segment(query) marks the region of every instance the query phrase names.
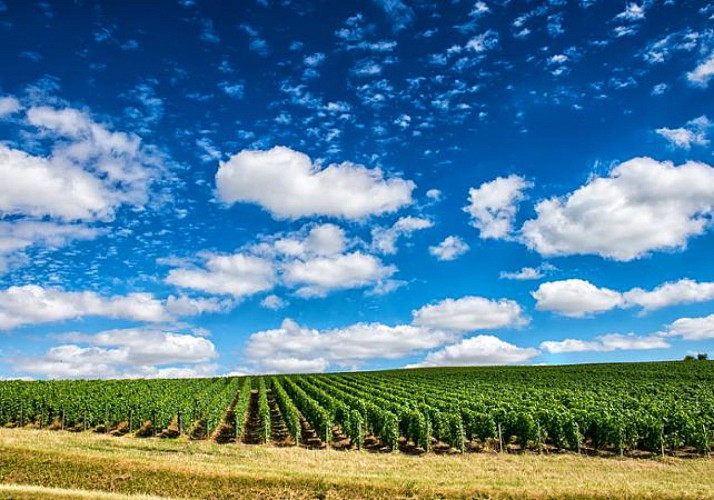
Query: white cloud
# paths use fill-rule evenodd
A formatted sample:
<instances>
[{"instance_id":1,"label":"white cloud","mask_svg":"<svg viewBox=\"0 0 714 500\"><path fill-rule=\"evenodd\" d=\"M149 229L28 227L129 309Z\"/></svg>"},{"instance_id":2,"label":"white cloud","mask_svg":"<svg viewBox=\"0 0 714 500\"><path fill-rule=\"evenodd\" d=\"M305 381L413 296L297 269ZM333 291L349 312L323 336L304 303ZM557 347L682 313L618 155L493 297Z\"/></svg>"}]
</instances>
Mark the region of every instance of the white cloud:
<instances>
[{"instance_id":1,"label":"white cloud","mask_svg":"<svg viewBox=\"0 0 714 500\"><path fill-rule=\"evenodd\" d=\"M570 279L566 280L542 283L536 291L530 294L537 300L536 309L542 311L553 311L565 316L578 317L610 310L624 305L622 294L616 291L603 288L599 288L587 281L579 279Z\"/></svg>"},{"instance_id":2,"label":"white cloud","mask_svg":"<svg viewBox=\"0 0 714 500\"><path fill-rule=\"evenodd\" d=\"M688 80L692 83L699 86L706 87L709 81L714 74L714 52L713 52L692 71L687 74Z\"/></svg>"},{"instance_id":3,"label":"white cloud","mask_svg":"<svg viewBox=\"0 0 714 500\"><path fill-rule=\"evenodd\" d=\"M488 335L481 335L465 339L456 344L450 345L438 351L429 353L422 362L408 367L455 366L497 365L523 363L538 355L539 351L534 348L522 348L504 341L494 336Z\"/></svg>"},{"instance_id":4,"label":"white cloud","mask_svg":"<svg viewBox=\"0 0 714 500\"><path fill-rule=\"evenodd\" d=\"M43 356L22 358L10 360L16 372L55 378L113 378L205 376L215 373L216 366L204 364L218 356L214 344L203 337L145 328L104 331L94 335L76 334L59 335L59 339L73 343L50 348ZM166 367L176 364L189 366ZM77 344L89 344L88 348Z\"/></svg>"},{"instance_id":5,"label":"white cloud","mask_svg":"<svg viewBox=\"0 0 714 500\"><path fill-rule=\"evenodd\" d=\"M411 325L388 326L380 323L358 323L342 328L320 330L303 327L291 320L285 319L279 328L256 332L250 336L245 351L247 358L261 371L282 372L305 371L324 371L329 366L335 365L343 367L350 366L372 359L397 359L421 351L436 347L454 338L452 334Z\"/></svg>"},{"instance_id":6,"label":"white cloud","mask_svg":"<svg viewBox=\"0 0 714 500\"><path fill-rule=\"evenodd\" d=\"M705 317L689 318L680 318L669 325L665 334L671 336L679 336L685 340L703 340L714 339L714 314Z\"/></svg>"},{"instance_id":7,"label":"white cloud","mask_svg":"<svg viewBox=\"0 0 714 500\"><path fill-rule=\"evenodd\" d=\"M441 191L438 189L431 188L433 189L429 189L426 193L427 198L431 200L436 202L441 200L443 195Z\"/></svg>"},{"instance_id":8,"label":"white cloud","mask_svg":"<svg viewBox=\"0 0 714 500\"><path fill-rule=\"evenodd\" d=\"M53 250L64 246L75 240L92 240L101 233L100 229L89 227L83 224L57 224L53 222L47 222L23 220L16 221L0 221L0 274L8 268L8 261L19 258L19 253L34 245L40 245Z\"/></svg>"},{"instance_id":9,"label":"white cloud","mask_svg":"<svg viewBox=\"0 0 714 500\"><path fill-rule=\"evenodd\" d=\"M676 281L664 283L650 291L639 288L634 288L622 293L618 291L605 288L599 288L586 280L574 279L542 283L536 291L531 294L537 301L536 307L538 310L551 311L567 316L578 317L604 312L616 308L640 307L647 312L675 305L710 301L714 299L714 282L698 282L687 278Z\"/></svg>"},{"instance_id":10,"label":"white cloud","mask_svg":"<svg viewBox=\"0 0 714 500\"><path fill-rule=\"evenodd\" d=\"M429 247L429 253L441 261L452 261L469 251L470 246L459 237L451 235L447 237L437 245Z\"/></svg>"},{"instance_id":11,"label":"white cloud","mask_svg":"<svg viewBox=\"0 0 714 500\"><path fill-rule=\"evenodd\" d=\"M708 130L714 126L706 116L703 115L692 120L688 121L684 127L674 129L668 128L662 128L656 129L656 133L664 137L674 147L686 149L690 149L692 145L705 146L709 144L707 137Z\"/></svg>"},{"instance_id":12,"label":"white cloud","mask_svg":"<svg viewBox=\"0 0 714 500\"><path fill-rule=\"evenodd\" d=\"M674 282L668 282L661 285L651 291L647 291L640 288L634 288L624 293L624 297L628 304L637 305L642 307L647 311L658 309L674 305L709 301L714 299L714 282L697 282L687 278Z\"/></svg>"},{"instance_id":13,"label":"white cloud","mask_svg":"<svg viewBox=\"0 0 714 500\"><path fill-rule=\"evenodd\" d=\"M336 255L342 253L347 245L347 241L343 229L330 223L303 227L300 231L285 236L269 239L264 243L253 247L254 251L260 254L272 255L281 254L289 257L304 258L311 256L323 256ZM306 227L310 230L305 234Z\"/></svg>"},{"instance_id":14,"label":"white cloud","mask_svg":"<svg viewBox=\"0 0 714 500\"><path fill-rule=\"evenodd\" d=\"M320 373L325 371L329 366L329 361L323 358L308 359L290 358L280 358L272 357L259 360L259 365L260 373Z\"/></svg>"},{"instance_id":15,"label":"white cloud","mask_svg":"<svg viewBox=\"0 0 714 500\"><path fill-rule=\"evenodd\" d=\"M527 246L545 256L584 254L594 254L620 261L629 261L643 256L654 250L672 250L685 248L688 238L701 234L706 230L714 204L714 168L704 163L690 162L675 167L671 162L660 162L650 158L635 158L613 168L607 177L593 177L582 187L562 198L555 197L536 204L537 217L524 223L521 237Z\"/></svg>"},{"instance_id":16,"label":"white cloud","mask_svg":"<svg viewBox=\"0 0 714 500\"><path fill-rule=\"evenodd\" d=\"M644 4L639 6L636 2L632 2L627 4L624 11L615 16L615 19L623 20L628 21L637 21L641 20L645 18L645 11Z\"/></svg>"},{"instance_id":17,"label":"white cloud","mask_svg":"<svg viewBox=\"0 0 714 500\"><path fill-rule=\"evenodd\" d=\"M371 169L347 162L340 164L331 164L324 168L319 164L313 163L307 155L284 147L275 147L266 151L244 150L220 165L216 177L217 195L220 200L230 204L238 202L254 203L266 208L275 218L292 219L322 215L351 219L360 219L368 216L392 212L412 202L411 193L415 187L414 183L397 177L385 179L383 172L377 168Z\"/></svg>"},{"instance_id":18,"label":"white cloud","mask_svg":"<svg viewBox=\"0 0 714 500\"><path fill-rule=\"evenodd\" d=\"M483 183L479 188L470 188L469 193L469 205L463 209L471 215L471 224L480 231L480 237L484 239L491 238L508 238L513 230L513 225L517 211L519 202L525 198L523 191L533 186L532 184L519 175L511 175L507 177L499 177L492 181Z\"/></svg>"},{"instance_id":19,"label":"white cloud","mask_svg":"<svg viewBox=\"0 0 714 500\"><path fill-rule=\"evenodd\" d=\"M119 204L127 204L141 206L147 202L149 185L161 175L163 157L152 149L143 146L139 137L121 132L113 132L104 126L93 121L86 113L72 108L56 109L49 107L31 107L27 112L27 121L39 129L42 135L52 137L56 141L50 156L44 160L51 163L52 168L48 171L36 166L38 185L45 189L48 183L65 195L64 203L57 201L57 206L53 208L44 206L45 200L37 200L41 205L37 210L48 215L56 215L70 219L75 218L108 217ZM98 206L90 182L77 172L78 168L93 178L94 183L99 182L106 207ZM59 171L72 178L74 182L81 182L82 189L67 192L68 185L57 182L53 176L60 176ZM64 204L83 205L84 212L76 207L72 210L64 208Z\"/></svg>"},{"instance_id":20,"label":"white cloud","mask_svg":"<svg viewBox=\"0 0 714 500\"><path fill-rule=\"evenodd\" d=\"M524 317L520 306L514 301L505 299L497 300L492 300L481 297L467 296L457 299L446 299L433 304L426 305L412 312L414 325L432 328L464 332L497 328L522 326L528 322L528 318Z\"/></svg>"},{"instance_id":21,"label":"white cloud","mask_svg":"<svg viewBox=\"0 0 714 500\"><path fill-rule=\"evenodd\" d=\"M12 149L0 144L0 212L7 214L24 214L39 217L47 215L70 220L83 219L88 220L106 217L112 209L111 194L105 187L102 180L76 165L69 164L59 168L56 162L50 160L29 155L21 151Z\"/></svg>"},{"instance_id":22,"label":"white cloud","mask_svg":"<svg viewBox=\"0 0 714 500\"><path fill-rule=\"evenodd\" d=\"M0 144L0 219L7 219L0 222L0 271L7 267L9 262L22 262L22 251L31 246L41 245L55 248L67 244L74 239L91 239L101 231L84 224L92 222L112 220L118 208L125 205L142 207L149 201L151 184L164 176L163 157L154 147L142 145L140 137L110 130L105 126L96 122L85 112L70 108L59 109L43 106L31 106L25 114L23 137L28 143L45 147L47 153L40 155L30 154L20 149ZM0 114L18 112L24 109L14 97L0 98Z\"/></svg>"},{"instance_id":23,"label":"white cloud","mask_svg":"<svg viewBox=\"0 0 714 500\"><path fill-rule=\"evenodd\" d=\"M371 246L373 250L383 254L397 254L397 241L402 236L410 236L413 232L433 227L433 222L425 218L409 216L399 218L390 228L376 227L371 231L372 239L372 244Z\"/></svg>"},{"instance_id":24,"label":"white cloud","mask_svg":"<svg viewBox=\"0 0 714 500\"><path fill-rule=\"evenodd\" d=\"M413 9L401 0L372 0L383 10L390 20L392 24L392 29L396 32L404 29L414 21L415 14Z\"/></svg>"},{"instance_id":25,"label":"white cloud","mask_svg":"<svg viewBox=\"0 0 714 500\"><path fill-rule=\"evenodd\" d=\"M265 297L261 302L261 306L273 310L278 310L287 307L288 303L283 299L276 295L272 294Z\"/></svg>"},{"instance_id":26,"label":"white cloud","mask_svg":"<svg viewBox=\"0 0 714 500\"><path fill-rule=\"evenodd\" d=\"M670 346L663 337L657 335L639 336L631 333L629 334L609 334L597 337L593 340L570 339L566 339L562 341L546 341L541 343L540 348L553 354L590 351L599 352L608 352L616 350L638 350L661 349L669 348Z\"/></svg>"},{"instance_id":27,"label":"white cloud","mask_svg":"<svg viewBox=\"0 0 714 500\"><path fill-rule=\"evenodd\" d=\"M465 48L476 53L484 53L497 47L499 42L499 36L497 32L493 30L487 30L487 31L471 38L466 44Z\"/></svg>"},{"instance_id":28,"label":"white cloud","mask_svg":"<svg viewBox=\"0 0 714 500\"><path fill-rule=\"evenodd\" d=\"M499 277L502 279L517 280L534 280L542 278L547 272L555 270L555 267L547 263L544 263L535 268L531 267L524 267L515 272L501 272Z\"/></svg>"},{"instance_id":29,"label":"white cloud","mask_svg":"<svg viewBox=\"0 0 714 500\"><path fill-rule=\"evenodd\" d=\"M21 110L22 106L18 100L14 97L10 96L0 97L0 118L3 118L13 114Z\"/></svg>"},{"instance_id":30,"label":"white cloud","mask_svg":"<svg viewBox=\"0 0 714 500\"><path fill-rule=\"evenodd\" d=\"M204 259L203 268L192 266L172 269L166 278L166 282L183 288L187 288L220 295L230 295L238 299L272 289L277 281L276 270L272 261L259 257L241 253L229 255L221 255L209 253L205 253L200 256Z\"/></svg>"},{"instance_id":31,"label":"white cloud","mask_svg":"<svg viewBox=\"0 0 714 500\"><path fill-rule=\"evenodd\" d=\"M228 300L218 300L215 298L193 298L182 295L177 297L172 295L166 299L165 305L167 313L173 317L195 316L207 313L221 312L231 309L234 305L232 301Z\"/></svg>"},{"instance_id":32,"label":"white cloud","mask_svg":"<svg viewBox=\"0 0 714 500\"><path fill-rule=\"evenodd\" d=\"M48 323L93 316L132 320L146 322L160 322L169 321L178 316L196 315L206 312L217 312L225 309L231 305L208 299L194 299L170 296L165 302L155 298L151 293L133 293L108 297L103 297L93 292L68 292L58 288L47 288L35 285L24 286L13 286L0 291L0 329L10 329L25 325Z\"/></svg>"},{"instance_id":33,"label":"white cloud","mask_svg":"<svg viewBox=\"0 0 714 500\"><path fill-rule=\"evenodd\" d=\"M279 285L294 289L301 297L322 297L335 290L371 287L375 293L392 291L394 283L390 278L398 269L392 265L385 265L378 257L359 251L348 251L348 247L356 245L348 241L342 229L333 224L309 224L295 232L261 237L259 242L245 247L237 253L229 255L220 255L208 253L198 254L204 260L202 268L185 262L176 263L179 267L170 271L166 282L179 286L216 294L229 294L239 298L270 290ZM273 301L268 301L273 306L278 304Z\"/></svg>"},{"instance_id":34,"label":"white cloud","mask_svg":"<svg viewBox=\"0 0 714 500\"><path fill-rule=\"evenodd\" d=\"M383 264L381 260L376 257L358 251L335 256L318 257L303 261L298 260L286 263L282 266L283 276L286 284L298 287L297 294L305 297L322 297L332 290L358 288L377 285L393 275L397 270L395 266Z\"/></svg>"}]
</instances>

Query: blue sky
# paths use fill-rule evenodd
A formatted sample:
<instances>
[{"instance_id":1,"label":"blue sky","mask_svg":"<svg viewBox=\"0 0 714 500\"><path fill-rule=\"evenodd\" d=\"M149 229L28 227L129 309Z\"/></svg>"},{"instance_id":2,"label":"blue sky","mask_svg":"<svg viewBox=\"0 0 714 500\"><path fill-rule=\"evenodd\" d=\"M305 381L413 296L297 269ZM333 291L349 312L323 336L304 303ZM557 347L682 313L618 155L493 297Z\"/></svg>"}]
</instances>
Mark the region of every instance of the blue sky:
<instances>
[{"instance_id":1,"label":"blue sky","mask_svg":"<svg viewBox=\"0 0 714 500\"><path fill-rule=\"evenodd\" d=\"M714 350L714 289L712 217L714 210L714 108L714 4L698 1L409 2L398 0L327 2L256 0L227 8L224 2L0 2L0 200L0 378L159 377L452 365L567 363L671 359Z\"/></svg>"}]
</instances>

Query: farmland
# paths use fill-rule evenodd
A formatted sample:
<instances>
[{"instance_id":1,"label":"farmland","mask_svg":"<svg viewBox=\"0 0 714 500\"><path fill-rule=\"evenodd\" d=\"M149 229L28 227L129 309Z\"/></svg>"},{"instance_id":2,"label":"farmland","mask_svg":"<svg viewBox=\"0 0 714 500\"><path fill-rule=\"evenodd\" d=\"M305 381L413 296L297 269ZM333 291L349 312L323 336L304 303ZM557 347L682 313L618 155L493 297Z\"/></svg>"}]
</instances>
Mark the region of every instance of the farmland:
<instances>
[{"instance_id":1,"label":"farmland","mask_svg":"<svg viewBox=\"0 0 714 500\"><path fill-rule=\"evenodd\" d=\"M714 461L708 457L714 440L714 362L684 362L524 367L448 368L312 375L266 376L177 380L3 381L0 386L0 498L127 498L123 495L182 498L632 498L714 498Z\"/></svg>"},{"instance_id":2,"label":"farmland","mask_svg":"<svg viewBox=\"0 0 714 500\"><path fill-rule=\"evenodd\" d=\"M709 455L714 443L714 362L683 362L525 367L452 368L353 373L176 380L7 381L0 383L0 424L7 428L29 428L141 437L209 439L225 444L241 443L375 451L413 454L474 452L571 453L634 456L662 455L683 456Z\"/></svg>"}]
</instances>

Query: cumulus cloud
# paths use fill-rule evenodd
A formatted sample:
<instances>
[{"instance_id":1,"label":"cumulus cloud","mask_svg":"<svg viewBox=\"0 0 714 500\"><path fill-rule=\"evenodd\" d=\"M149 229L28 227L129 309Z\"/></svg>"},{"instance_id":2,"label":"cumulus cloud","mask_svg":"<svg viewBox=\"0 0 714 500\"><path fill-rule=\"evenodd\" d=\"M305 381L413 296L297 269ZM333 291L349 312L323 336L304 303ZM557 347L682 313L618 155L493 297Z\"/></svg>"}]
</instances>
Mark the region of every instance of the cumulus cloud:
<instances>
[{"instance_id":1,"label":"cumulus cloud","mask_svg":"<svg viewBox=\"0 0 714 500\"><path fill-rule=\"evenodd\" d=\"M360 288L378 284L385 281L397 271L396 267L391 265L384 265L381 260L371 255L357 251L352 253L323 257L318 257L304 261L296 260L284 264L282 268L285 283L290 286L296 286L298 295L305 297L322 297L332 290L356 288Z\"/></svg>"},{"instance_id":2,"label":"cumulus cloud","mask_svg":"<svg viewBox=\"0 0 714 500\"><path fill-rule=\"evenodd\" d=\"M367 360L378 359L397 359L421 351L436 347L453 338L453 334L412 325L404 325L390 326L379 323L359 323L340 328L321 330L304 327L287 318L279 328L256 332L249 337L245 352L247 357L260 371L282 372L305 371L323 371L333 364L342 367L353 366Z\"/></svg>"},{"instance_id":3,"label":"cumulus cloud","mask_svg":"<svg viewBox=\"0 0 714 500\"><path fill-rule=\"evenodd\" d=\"M371 233L372 237L372 249L379 253L392 255L397 253L397 243L399 238L403 236L406 237L410 236L413 232L430 228L434 225L432 221L420 217L406 216L398 219L392 226L387 228L379 227L374 228Z\"/></svg>"},{"instance_id":4,"label":"cumulus cloud","mask_svg":"<svg viewBox=\"0 0 714 500\"><path fill-rule=\"evenodd\" d=\"M537 217L524 223L522 230L522 240L530 248L545 256L593 254L620 261L631 261L656 250L673 250L685 248L688 238L705 233L714 205L714 168L704 163L690 161L679 166L649 158L635 158L613 168L607 177L593 177L583 186L564 197L554 197L536 204Z\"/></svg>"},{"instance_id":5,"label":"cumulus cloud","mask_svg":"<svg viewBox=\"0 0 714 500\"><path fill-rule=\"evenodd\" d=\"M569 279L567 280L542 283L536 291L530 294L537 300L536 309L543 311L553 311L565 316L578 317L610 310L616 307L624 305L623 295L616 291L603 288L599 288L587 281L579 279Z\"/></svg>"},{"instance_id":6,"label":"cumulus cloud","mask_svg":"<svg viewBox=\"0 0 714 500\"><path fill-rule=\"evenodd\" d=\"M277 279L275 266L270 260L255 256L239 253L228 255L222 255L210 253L205 253L200 255L204 261L202 267L192 266L170 270L165 281L176 286L221 295L230 295L239 299L264 291L270 290L275 286Z\"/></svg>"},{"instance_id":7,"label":"cumulus cloud","mask_svg":"<svg viewBox=\"0 0 714 500\"><path fill-rule=\"evenodd\" d=\"M474 296L468 296L457 299L449 298L433 304L426 305L412 312L413 324L424 327L463 332L508 327L517 327L528 323L528 318L523 315L521 307L514 301L505 299L495 300Z\"/></svg>"},{"instance_id":8,"label":"cumulus cloud","mask_svg":"<svg viewBox=\"0 0 714 500\"><path fill-rule=\"evenodd\" d=\"M463 209L471 216L471 224L480 231L480 237L484 239L494 239L509 238L513 230L513 225L519 204L525 197L523 191L533 186L532 184L519 175L511 175L507 177L499 177L492 181L483 183L480 187L469 189L469 205Z\"/></svg>"},{"instance_id":9,"label":"cumulus cloud","mask_svg":"<svg viewBox=\"0 0 714 500\"><path fill-rule=\"evenodd\" d=\"M287 307L288 303L283 299L275 294L272 294L265 297L261 302L261 306L273 310L278 310Z\"/></svg>"},{"instance_id":10,"label":"cumulus cloud","mask_svg":"<svg viewBox=\"0 0 714 500\"><path fill-rule=\"evenodd\" d=\"M6 164L8 169L16 169L18 164L29 170L28 174L2 182L4 203L1 209L10 213L19 212L31 215L47 215L70 219L91 219L112 217L114 209L122 204L139 205L146 203L151 182L158 177L162 169L163 158L153 150L142 145L139 137L121 132L113 132L103 125L93 121L87 113L71 108L56 109L44 106L30 107L27 112L27 122L39 130L43 136L53 138L55 142L50 155L46 158L29 156L22 152L7 149L2 152L2 162ZM26 196L34 196L35 206L27 206Z\"/></svg>"},{"instance_id":11,"label":"cumulus cloud","mask_svg":"<svg viewBox=\"0 0 714 500\"><path fill-rule=\"evenodd\" d=\"M669 336L678 336L686 340L706 340L714 338L714 314L705 317L689 318L680 318L669 325L665 334Z\"/></svg>"},{"instance_id":12,"label":"cumulus cloud","mask_svg":"<svg viewBox=\"0 0 714 500\"><path fill-rule=\"evenodd\" d=\"M696 66L697 67L686 75L690 83L700 86L706 87L709 81L714 74L714 52Z\"/></svg>"},{"instance_id":13,"label":"cumulus cloud","mask_svg":"<svg viewBox=\"0 0 714 500\"><path fill-rule=\"evenodd\" d=\"M516 364L525 362L538 355L539 351L534 348L524 348L511 344L491 335L481 335L465 339L455 344L447 346L440 350L428 354L422 362L407 367L461 366L490 365Z\"/></svg>"},{"instance_id":14,"label":"cumulus cloud","mask_svg":"<svg viewBox=\"0 0 714 500\"><path fill-rule=\"evenodd\" d=\"M22 105L20 103L15 97L9 96L0 97L0 118L6 117L16 113L22 109Z\"/></svg>"},{"instance_id":15,"label":"cumulus cloud","mask_svg":"<svg viewBox=\"0 0 714 500\"><path fill-rule=\"evenodd\" d=\"M0 329L10 329L25 325L41 324L81 318L91 316L124 319L146 322L160 322L169 321L181 316L190 316L208 312L216 312L226 309L230 305L210 299L195 299L170 296L166 301L162 301L147 293L133 293L108 297L103 297L94 292L70 292L57 288L47 288L35 285L13 286L0 291Z\"/></svg>"},{"instance_id":16,"label":"cumulus cloud","mask_svg":"<svg viewBox=\"0 0 714 500\"><path fill-rule=\"evenodd\" d=\"M203 261L201 265L180 263L180 267L170 271L166 280L170 284L216 294L229 294L239 299L257 293L271 290L279 285L295 290L296 294L303 297L322 297L335 290L362 288L371 288L375 291L390 291L394 281L389 279L398 269L394 266L385 264L376 256L357 250L349 250L354 244L348 241L342 229L335 224L308 224L296 232L261 237L259 242L245 247L235 254L225 255L206 253L199 255ZM275 306L278 302L270 301L268 307Z\"/></svg>"},{"instance_id":17,"label":"cumulus cloud","mask_svg":"<svg viewBox=\"0 0 714 500\"><path fill-rule=\"evenodd\" d=\"M101 180L78 166L69 164L62 168L57 168L55 163L49 160L29 155L21 151L11 149L0 144L0 211L7 214L24 214L39 217L47 215L67 219L92 219L105 217L112 208L111 195Z\"/></svg>"},{"instance_id":18,"label":"cumulus cloud","mask_svg":"<svg viewBox=\"0 0 714 500\"><path fill-rule=\"evenodd\" d=\"M385 13L392 23L392 27L395 32L403 30L413 22L415 14L412 8L404 3L402 0L373 0Z\"/></svg>"},{"instance_id":19,"label":"cumulus cloud","mask_svg":"<svg viewBox=\"0 0 714 500\"><path fill-rule=\"evenodd\" d=\"M451 235L447 237L437 245L429 247L429 253L441 261L452 261L469 251L470 248L468 244L459 237Z\"/></svg>"},{"instance_id":20,"label":"cumulus cloud","mask_svg":"<svg viewBox=\"0 0 714 500\"><path fill-rule=\"evenodd\" d=\"M546 273L555 270L555 267L547 263L543 263L537 267L524 267L519 270L520 271L510 272L505 271L500 273L500 279L518 280L522 281L527 280L535 280L544 277Z\"/></svg>"},{"instance_id":21,"label":"cumulus cloud","mask_svg":"<svg viewBox=\"0 0 714 500\"><path fill-rule=\"evenodd\" d=\"M441 201L443 196L442 192L438 189L433 188L428 190L427 190L426 194L427 198L428 198L434 202L436 202Z\"/></svg>"},{"instance_id":22,"label":"cumulus cloud","mask_svg":"<svg viewBox=\"0 0 714 500\"><path fill-rule=\"evenodd\" d=\"M103 331L95 335L77 334L67 334L59 336L60 339L71 343L50 348L44 355L36 357L27 357L10 360L13 367L16 372L51 378L110 378L207 376L215 373L216 365L206 364L218 356L214 344L205 338L188 334L144 328ZM166 365L184 365L170 367Z\"/></svg>"},{"instance_id":23,"label":"cumulus cloud","mask_svg":"<svg viewBox=\"0 0 714 500\"><path fill-rule=\"evenodd\" d=\"M714 300L714 282L699 282L687 278L676 281L664 283L649 291L641 288L634 288L624 292L598 287L587 281L579 279L572 279L542 283L536 291L530 294L537 300L536 306L537 310L552 311L565 316L578 317L604 312L616 308L640 307L646 312L676 305L703 302Z\"/></svg>"},{"instance_id":24,"label":"cumulus cloud","mask_svg":"<svg viewBox=\"0 0 714 500\"><path fill-rule=\"evenodd\" d=\"M0 116L23 112L23 138L41 153L29 153L16 147L0 144L0 218L4 219L0 224L0 271L8 267L8 262L22 262L22 251L32 246L47 246L53 249L69 243L75 239L91 239L101 232L87 224L113 219L117 210L122 206L143 207L150 200L150 186L164 176L163 155L151 146L143 144L138 136L112 130L106 125L95 122L87 112L68 107L62 108L34 105L26 108L13 97L0 98Z\"/></svg>"},{"instance_id":25,"label":"cumulus cloud","mask_svg":"<svg viewBox=\"0 0 714 500\"><path fill-rule=\"evenodd\" d=\"M624 11L616 15L615 19L619 20L632 21L637 21L641 20L645 18L645 9L644 4L639 6L636 2L632 2L627 4Z\"/></svg>"},{"instance_id":26,"label":"cumulus cloud","mask_svg":"<svg viewBox=\"0 0 714 500\"><path fill-rule=\"evenodd\" d=\"M319 164L313 163L307 155L284 147L275 147L267 151L245 150L233 156L226 162L220 164L216 177L217 197L225 203L232 204L238 202L258 204L278 219L295 219L320 215L349 219L360 219L368 216L392 212L412 202L411 194L415 186L414 182L395 177L387 179L379 168L370 169L353 163L331 164L324 168Z\"/></svg>"},{"instance_id":27,"label":"cumulus cloud","mask_svg":"<svg viewBox=\"0 0 714 500\"><path fill-rule=\"evenodd\" d=\"M640 288L634 288L628 291L623 294L624 298L628 304L637 305L643 307L646 311L654 310L674 305L709 301L714 299L714 282L697 282L687 278L673 282L668 282L661 285L650 291L647 291Z\"/></svg>"},{"instance_id":28,"label":"cumulus cloud","mask_svg":"<svg viewBox=\"0 0 714 500\"><path fill-rule=\"evenodd\" d=\"M64 246L75 240L90 240L95 238L103 231L83 224L59 224L48 221L18 220L14 221L0 221L0 274L8 269L8 262L14 259L17 260L21 252L32 246L40 245L49 249L56 249Z\"/></svg>"},{"instance_id":29,"label":"cumulus cloud","mask_svg":"<svg viewBox=\"0 0 714 500\"><path fill-rule=\"evenodd\" d=\"M657 335L639 336L631 333L629 334L608 334L597 337L593 340L570 339L566 339L562 341L546 341L541 343L540 348L546 351L554 354L591 351L598 352L608 352L618 350L639 350L662 349L669 348L670 344L661 336Z\"/></svg>"},{"instance_id":30,"label":"cumulus cloud","mask_svg":"<svg viewBox=\"0 0 714 500\"><path fill-rule=\"evenodd\" d=\"M706 116L703 115L689 121L682 127L673 129L669 128L657 128L655 132L665 138L673 147L686 149L690 149L692 145L705 146L709 144L707 136L708 131L714 126Z\"/></svg>"}]
</instances>

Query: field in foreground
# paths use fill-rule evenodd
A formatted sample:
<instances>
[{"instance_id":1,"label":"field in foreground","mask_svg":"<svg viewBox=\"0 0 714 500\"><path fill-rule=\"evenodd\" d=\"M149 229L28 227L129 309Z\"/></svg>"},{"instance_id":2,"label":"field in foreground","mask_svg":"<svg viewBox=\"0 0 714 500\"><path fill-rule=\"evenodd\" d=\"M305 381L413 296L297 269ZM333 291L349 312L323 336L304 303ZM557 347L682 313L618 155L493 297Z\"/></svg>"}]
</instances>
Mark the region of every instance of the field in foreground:
<instances>
[{"instance_id":1,"label":"field in foreground","mask_svg":"<svg viewBox=\"0 0 714 500\"><path fill-rule=\"evenodd\" d=\"M222 446L206 441L117 438L85 432L73 434L20 429L0 429L0 498L128 498L166 497L173 498L485 498L497 499L506 498L682 498L699 499L714 498L714 460L707 458L686 459L670 458L661 459L603 458L580 456L573 454L543 455L517 454L468 454L411 456L399 453L371 453L364 451L309 450L295 447L282 448L257 445Z\"/></svg>"}]
</instances>

